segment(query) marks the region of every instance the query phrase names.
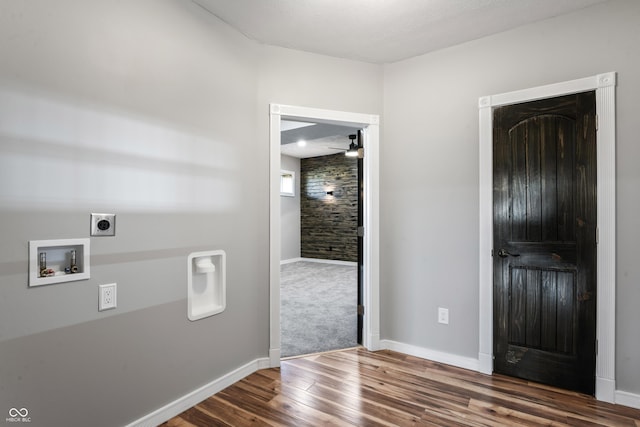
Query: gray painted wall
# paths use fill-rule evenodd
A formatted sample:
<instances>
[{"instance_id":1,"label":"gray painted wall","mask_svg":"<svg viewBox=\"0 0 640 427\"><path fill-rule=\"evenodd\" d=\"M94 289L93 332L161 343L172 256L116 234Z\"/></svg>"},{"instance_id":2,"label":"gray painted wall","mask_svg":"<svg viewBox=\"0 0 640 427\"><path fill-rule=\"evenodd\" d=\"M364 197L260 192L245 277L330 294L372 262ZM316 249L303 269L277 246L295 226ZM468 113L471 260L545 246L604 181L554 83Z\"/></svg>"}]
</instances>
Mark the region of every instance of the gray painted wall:
<instances>
[{"instance_id":1,"label":"gray painted wall","mask_svg":"<svg viewBox=\"0 0 640 427\"><path fill-rule=\"evenodd\" d=\"M52 3L42 2L3 2L0 18L0 56L4 57L0 75L0 176L2 238L0 286L0 413L6 414L10 407L27 407L34 426L112 426L126 424L266 353L268 312L267 233L259 222L267 213L267 185L254 193L255 183L266 183L266 160L251 156L257 137L254 113L258 63L254 45L204 14L190 2L137 2L133 3L81 2ZM92 239L91 280L27 289L27 241L34 239L89 237L89 212L117 213L117 237ZM227 311L192 324L186 317L186 255L201 248L227 250ZM118 283L118 309L101 313L97 312L98 284Z\"/></svg>"},{"instance_id":2,"label":"gray painted wall","mask_svg":"<svg viewBox=\"0 0 640 427\"><path fill-rule=\"evenodd\" d=\"M0 6L0 251L0 414L7 414L10 407L28 407L33 426L116 426L131 422L256 358L267 357L269 345L268 190L269 163L268 102L279 102L377 114L381 112L381 67L257 45L213 18L192 2L163 0L127 2L7 1ZM89 212L117 213L117 237L91 239L91 280L35 288L27 288L27 244L28 240L89 237ZM191 251L222 248L227 251L227 308L223 313L194 323L186 319L186 257ZM118 309L98 313L98 284L118 283Z\"/></svg>"},{"instance_id":3,"label":"gray painted wall","mask_svg":"<svg viewBox=\"0 0 640 427\"><path fill-rule=\"evenodd\" d=\"M637 330L640 319L640 265L637 261L637 242L640 238L640 230L637 226L637 211L640 206L640 168L636 165L640 155L640 146L637 142L637 99L640 92L640 57L637 53L640 42L640 2L633 0L616 0L585 9L581 11L401 62L385 66L383 142L381 148L381 337L476 359L478 354L478 97L575 79L610 71L618 71L617 106L617 305L616 372L618 389L640 394L640 347ZM437 324L437 306L450 308L450 325Z\"/></svg>"},{"instance_id":4,"label":"gray painted wall","mask_svg":"<svg viewBox=\"0 0 640 427\"><path fill-rule=\"evenodd\" d=\"M640 269L635 259L635 243L640 237L635 218L640 199L639 145L635 143L635 97L640 91L639 31L640 2L616 0L583 11L384 67L254 44L190 3L165 0L128 2L3 1L0 12L0 214L0 414L17 405L31 410L32 426L123 425L140 417L253 359L268 356L268 103L278 103L384 115L381 155L381 337L469 357L478 357L477 97L618 70L618 250L617 377L619 389L640 394L640 351L637 335ZM118 215L117 237L92 239L92 276L91 280L27 289L27 241L87 236L89 212L110 211ZM226 312L194 323L186 319L186 255L195 250L219 248L228 251L228 299ZM98 284L118 282L118 309L97 313ZM436 306L450 307L450 326L436 324ZM110 411L98 407L100 397L110 402Z\"/></svg>"},{"instance_id":5,"label":"gray painted wall","mask_svg":"<svg viewBox=\"0 0 640 427\"><path fill-rule=\"evenodd\" d=\"M295 173L295 197L283 196L280 197L281 207L281 260L286 260L299 258L301 253L300 214L300 159L289 156L281 155L281 169L292 171Z\"/></svg>"}]
</instances>

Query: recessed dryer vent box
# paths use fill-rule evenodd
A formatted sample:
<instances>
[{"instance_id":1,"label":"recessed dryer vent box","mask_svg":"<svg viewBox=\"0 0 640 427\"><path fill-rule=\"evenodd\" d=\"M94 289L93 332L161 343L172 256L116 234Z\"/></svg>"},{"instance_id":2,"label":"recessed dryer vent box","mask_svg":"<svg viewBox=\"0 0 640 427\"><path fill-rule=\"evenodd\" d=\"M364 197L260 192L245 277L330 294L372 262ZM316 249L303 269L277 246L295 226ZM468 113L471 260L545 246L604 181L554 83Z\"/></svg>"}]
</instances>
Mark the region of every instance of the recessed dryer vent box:
<instances>
[{"instance_id":1,"label":"recessed dryer vent box","mask_svg":"<svg viewBox=\"0 0 640 427\"><path fill-rule=\"evenodd\" d=\"M90 279L90 239L61 239L59 240L45 240L29 241L29 287Z\"/></svg>"}]
</instances>

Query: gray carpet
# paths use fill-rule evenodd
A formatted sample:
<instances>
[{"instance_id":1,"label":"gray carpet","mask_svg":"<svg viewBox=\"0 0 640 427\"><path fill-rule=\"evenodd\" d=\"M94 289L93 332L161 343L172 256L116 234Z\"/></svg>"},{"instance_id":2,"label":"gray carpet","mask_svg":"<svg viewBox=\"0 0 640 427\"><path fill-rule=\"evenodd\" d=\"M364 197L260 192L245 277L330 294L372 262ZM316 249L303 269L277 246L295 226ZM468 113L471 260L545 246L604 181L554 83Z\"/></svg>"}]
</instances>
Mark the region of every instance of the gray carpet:
<instances>
[{"instance_id":1,"label":"gray carpet","mask_svg":"<svg viewBox=\"0 0 640 427\"><path fill-rule=\"evenodd\" d=\"M286 357L357 346L357 267L302 261L281 265L281 356Z\"/></svg>"}]
</instances>

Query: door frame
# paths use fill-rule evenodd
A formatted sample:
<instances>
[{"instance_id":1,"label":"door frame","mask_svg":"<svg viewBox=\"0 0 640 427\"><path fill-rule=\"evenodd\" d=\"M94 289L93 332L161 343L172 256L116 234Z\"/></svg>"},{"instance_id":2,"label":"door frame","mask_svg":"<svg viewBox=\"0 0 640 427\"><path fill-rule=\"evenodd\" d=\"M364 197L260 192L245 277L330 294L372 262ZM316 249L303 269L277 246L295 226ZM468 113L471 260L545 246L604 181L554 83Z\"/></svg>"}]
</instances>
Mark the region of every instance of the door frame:
<instances>
[{"instance_id":1,"label":"door frame","mask_svg":"<svg viewBox=\"0 0 640 427\"><path fill-rule=\"evenodd\" d=\"M326 123L363 128L364 158L364 183L365 189L364 214L364 260L363 301L365 308L363 327L363 347L373 351L380 349L379 285L379 115L374 115L277 104L270 104L270 248L269 264L270 274L270 337L269 358L271 367L280 366L281 348L280 323L280 270L281 248L280 191L280 169L281 119L290 119L320 123Z\"/></svg>"},{"instance_id":2,"label":"door frame","mask_svg":"<svg viewBox=\"0 0 640 427\"><path fill-rule=\"evenodd\" d=\"M596 399L603 401L615 403L615 297L616 283L615 188L615 147L616 143L615 124L615 88L618 80L615 71L589 77L517 91L481 97L478 102L479 114L479 253L479 371L491 375L493 371L493 266L492 258L493 240L493 157L492 153L493 135L493 111L496 107L592 90L596 90L597 134L597 285L596 354Z\"/></svg>"}]
</instances>

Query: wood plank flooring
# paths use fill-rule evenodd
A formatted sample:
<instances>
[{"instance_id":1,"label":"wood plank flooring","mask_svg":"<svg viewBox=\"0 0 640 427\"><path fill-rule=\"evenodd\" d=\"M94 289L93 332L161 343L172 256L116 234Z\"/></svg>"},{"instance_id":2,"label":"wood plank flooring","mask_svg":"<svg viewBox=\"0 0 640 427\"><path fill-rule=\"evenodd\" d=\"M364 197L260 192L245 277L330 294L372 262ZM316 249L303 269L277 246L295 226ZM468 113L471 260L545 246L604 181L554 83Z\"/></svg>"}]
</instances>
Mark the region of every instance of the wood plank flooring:
<instances>
[{"instance_id":1,"label":"wood plank flooring","mask_svg":"<svg viewBox=\"0 0 640 427\"><path fill-rule=\"evenodd\" d=\"M347 426L583 426L640 427L640 410L599 402L592 397L499 375L490 376L389 351L371 352L360 348L283 360L280 368L261 370L236 383L165 423L161 427L224 426L316 426L324 425Z\"/></svg>"}]
</instances>

